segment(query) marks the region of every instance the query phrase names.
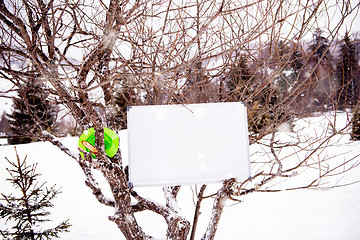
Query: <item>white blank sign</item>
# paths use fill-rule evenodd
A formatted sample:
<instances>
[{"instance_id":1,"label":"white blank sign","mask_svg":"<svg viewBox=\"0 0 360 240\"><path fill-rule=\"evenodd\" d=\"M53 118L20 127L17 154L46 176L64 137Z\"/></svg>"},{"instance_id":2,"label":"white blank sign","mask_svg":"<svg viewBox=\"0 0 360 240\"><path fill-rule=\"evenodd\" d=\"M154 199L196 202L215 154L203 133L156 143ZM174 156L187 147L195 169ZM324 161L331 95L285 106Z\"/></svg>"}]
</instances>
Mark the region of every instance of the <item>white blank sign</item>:
<instances>
[{"instance_id":1,"label":"white blank sign","mask_svg":"<svg viewBox=\"0 0 360 240\"><path fill-rule=\"evenodd\" d=\"M203 104L140 106L129 107L127 116L128 124L129 170L130 181L135 186L156 186L211 183L233 178L244 180L250 176L250 168L246 109L243 103L236 102L230 103L211 103Z\"/></svg>"}]
</instances>

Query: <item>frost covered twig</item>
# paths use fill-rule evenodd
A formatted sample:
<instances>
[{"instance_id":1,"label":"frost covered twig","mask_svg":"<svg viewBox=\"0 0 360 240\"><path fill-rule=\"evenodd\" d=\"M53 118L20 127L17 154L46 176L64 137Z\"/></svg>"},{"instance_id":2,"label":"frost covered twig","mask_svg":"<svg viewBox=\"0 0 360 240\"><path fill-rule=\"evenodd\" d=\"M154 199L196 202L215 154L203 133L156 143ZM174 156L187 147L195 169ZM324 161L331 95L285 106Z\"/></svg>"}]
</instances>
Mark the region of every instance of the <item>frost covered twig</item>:
<instances>
[{"instance_id":1,"label":"frost covered twig","mask_svg":"<svg viewBox=\"0 0 360 240\"><path fill-rule=\"evenodd\" d=\"M140 196L136 194L133 194L133 197L139 202L131 207L136 211L150 210L160 215L164 218L168 225L167 234L168 239L173 239L173 240L177 239L179 240L186 239L188 234L190 230L190 224L184 217L179 215L179 211L180 211L178 207L174 206L174 199L170 199L166 200L167 202L166 206L162 206L162 205L153 201ZM163 188L166 196L167 194L167 199L171 194L171 198L174 198L171 192L172 188L170 187Z\"/></svg>"},{"instance_id":2,"label":"frost covered twig","mask_svg":"<svg viewBox=\"0 0 360 240\"><path fill-rule=\"evenodd\" d=\"M275 133L276 135L275 131L274 131L271 136L270 143L270 148L271 152L273 155L275 160L278 165L277 175L280 175L282 171L283 166L276 153L274 149L274 145Z\"/></svg>"},{"instance_id":3,"label":"frost covered twig","mask_svg":"<svg viewBox=\"0 0 360 240\"><path fill-rule=\"evenodd\" d=\"M42 137L41 135L42 140L51 142L51 143L59 148L59 149L72 158L76 160L78 159L78 154L77 154L73 152L69 149L62 143L61 142L58 138L48 132L44 130L40 133L42 133Z\"/></svg>"},{"instance_id":4,"label":"frost covered twig","mask_svg":"<svg viewBox=\"0 0 360 240\"><path fill-rule=\"evenodd\" d=\"M231 179L224 181L222 188L218 190L217 194L216 194L214 202L210 220L207 228L205 233L202 238L202 240L212 240L215 238L215 234L217 230L223 210L225 206L225 204L231 193L231 189L234 183L235 183L235 179Z\"/></svg>"},{"instance_id":5,"label":"frost covered twig","mask_svg":"<svg viewBox=\"0 0 360 240\"><path fill-rule=\"evenodd\" d=\"M86 177L86 179L85 184L91 189L93 193L100 203L101 203L107 206L115 207L115 201L105 196L102 191L94 177L91 172L91 168L88 165L84 160L80 160L79 163ZM88 156L86 157L90 157L92 156Z\"/></svg>"},{"instance_id":6,"label":"frost covered twig","mask_svg":"<svg viewBox=\"0 0 360 240\"><path fill-rule=\"evenodd\" d=\"M176 198L177 193L180 188L181 187L163 187L163 190L166 203L166 207L168 208L172 211L176 213L180 214L181 211L178 205Z\"/></svg>"}]
</instances>

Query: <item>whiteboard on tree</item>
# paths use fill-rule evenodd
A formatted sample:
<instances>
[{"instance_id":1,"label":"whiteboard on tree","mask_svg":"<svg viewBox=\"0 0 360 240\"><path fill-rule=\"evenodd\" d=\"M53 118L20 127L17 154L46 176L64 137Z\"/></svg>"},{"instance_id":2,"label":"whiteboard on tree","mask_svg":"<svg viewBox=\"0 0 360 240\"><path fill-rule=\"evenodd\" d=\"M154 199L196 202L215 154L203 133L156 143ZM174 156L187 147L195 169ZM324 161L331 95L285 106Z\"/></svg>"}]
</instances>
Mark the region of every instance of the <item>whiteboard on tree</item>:
<instances>
[{"instance_id":1,"label":"whiteboard on tree","mask_svg":"<svg viewBox=\"0 0 360 240\"><path fill-rule=\"evenodd\" d=\"M233 178L244 180L250 176L250 166L246 108L243 103L236 102L228 103L214 103L179 105L157 105L129 107L127 115L128 127L129 172L130 182L135 186L165 186L189 184L199 184L220 182L226 179Z\"/></svg>"}]
</instances>

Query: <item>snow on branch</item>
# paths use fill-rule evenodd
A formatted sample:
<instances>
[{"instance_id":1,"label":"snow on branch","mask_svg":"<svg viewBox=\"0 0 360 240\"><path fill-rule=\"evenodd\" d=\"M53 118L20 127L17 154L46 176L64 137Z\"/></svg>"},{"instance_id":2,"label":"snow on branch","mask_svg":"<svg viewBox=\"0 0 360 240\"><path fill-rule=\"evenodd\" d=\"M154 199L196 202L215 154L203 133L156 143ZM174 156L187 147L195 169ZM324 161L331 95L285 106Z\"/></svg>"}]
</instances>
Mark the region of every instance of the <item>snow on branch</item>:
<instances>
[{"instance_id":1,"label":"snow on branch","mask_svg":"<svg viewBox=\"0 0 360 240\"><path fill-rule=\"evenodd\" d=\"M143 197L136 194L133 194L133 196L138 202L137 204L133 205L132 206L133 212L137 212L141 211L148 210L152 211L164 217L165 218L170 215L170 210L164 206L160 204L148 199Z\"/></svg>"},{"instance_id":2,"label":"snow on branch","mask_svg":"<svg viewBox=\"0 0 360 240\"><path fill-rule=\"evenodd\" d=\"M236 183L236 179L228 179L230 180L225 180L222 187L217 193L214 202L210 220L207 228L205 233L202 238L202 240L210 240L214 239L220 220L226 201L229 197L231 193L231 189L234 184Z\"/></svg>"},{"instance_id":3,"label":"snow on branch","mask_svg":"<svg viewBox=\"0 0 360 240\"><path fill-rule=\"evenodd\" d=\"M179 214L180 212L181 214L181 210L176 199L176 191L174 195L173 189L175 188L169 187L164 187L163 190L166 202L166 206L174 212Z\"/></svg>"},{"instance_id":4,"label":"snow on branch","mask_svg":"<svg viewBox=\"0 0 360 240\"><path fill-rule=\"evenodd\" d=\"M49 141L50 142L54 145L58 147L59 149L72 158L76 160L78 159L78 154L77 154L73 152L69 149L63 144L61 142L58 138L48 132L44 130L40 133L42 133L41 139L45 141Z\"/></svg>"},{"instance_id":5,"label":"snow on branch","mask_svg":"<svg viewBox=\"0 0 360 240\"><path fill-rule=\"evenodd\" d=\"M93 176L90 168L87 163L88 162L82 161L80 159L79 163L86 177L86 179L85 183L92 191L95 196L99 202L107 206L114 207L115 207L115 201L112 200L104 195L102 191L97 182Z\"/></svg>"},{"instance_id":6,"label":"snow on branch","mask_svg":"<svg viewBox=\"0 0 360 240\"><path fill-rule=\"evenodd\" d=\"M133 211L136 212L145 210L149 210L154 212L164 217L164 218L168 225L167 234L168 239L186 239L186 237L190 231L190 226L191 228L190 222L183 217L179 215L179 208L174 206L174 200L169 200L170 194L174 199L174 195L172 195L172 188L168 187L164 187L164 192L167 199L167 206L163 206L150 200L140 196L136 194L133 194L134 198L139 202L137 204L132 206Z\"/></svg>"}]
</instances>

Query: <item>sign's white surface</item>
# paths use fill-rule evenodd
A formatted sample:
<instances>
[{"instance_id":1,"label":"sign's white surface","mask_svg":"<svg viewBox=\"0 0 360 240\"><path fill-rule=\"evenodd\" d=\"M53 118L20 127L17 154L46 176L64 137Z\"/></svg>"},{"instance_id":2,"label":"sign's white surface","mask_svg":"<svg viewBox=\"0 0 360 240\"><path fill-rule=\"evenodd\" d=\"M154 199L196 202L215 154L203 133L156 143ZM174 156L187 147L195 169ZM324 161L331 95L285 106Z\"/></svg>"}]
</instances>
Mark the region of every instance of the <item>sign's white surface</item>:
<instances>
[{"instance_id":1,"label":"sign's white surface","mask_svg":"<svg viewBox=\"0 0 360 240\"><path fill-rule=\"evenodd\" d=\"M230 178L247 179L250 175L249 151L246 109L243 103L236 102L230 103L214 103L179 105L157 105L128 107L128 126L129 168L130 181L135 186L143 186L193 184L199 184L217 182Z\"/></svg>"}]
</instances>

